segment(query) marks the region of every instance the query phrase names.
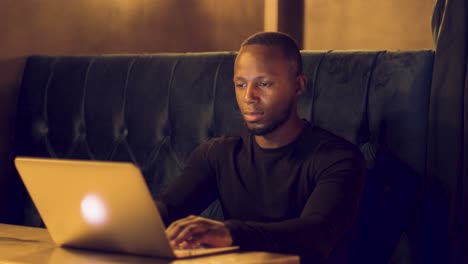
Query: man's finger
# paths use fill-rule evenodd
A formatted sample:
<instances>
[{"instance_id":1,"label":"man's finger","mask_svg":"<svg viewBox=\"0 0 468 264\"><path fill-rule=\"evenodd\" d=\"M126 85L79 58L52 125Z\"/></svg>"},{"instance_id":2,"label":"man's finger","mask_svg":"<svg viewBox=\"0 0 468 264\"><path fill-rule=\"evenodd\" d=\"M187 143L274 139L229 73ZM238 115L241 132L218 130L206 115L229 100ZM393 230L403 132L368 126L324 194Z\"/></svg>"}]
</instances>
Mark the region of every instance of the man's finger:
<instances>
[{"instance_id":1,"label":"man's finger","mask_svg":"<svg viewBox=\"0 0 468 264\"><path fill-rule=\"evenodd\" d=\"M184 226L184 227L174 239L171 239L177 244L178 244L184 241L188 242L189 243L198 239L198 237L202 236L208 229L205 225L200 225L196 223L192 224L191 224Z\"/></svg>"},{"instance_id":2,"label":"man's finger","mask_svg":"<svg viewBox=\"0 0 468 264\"><path fill-rule=\"evenodd\" d=\"M176 228L181 225L183 225L187 222L193 221L192 220L197 218L198 217L194 215L190 215L190 216L177 220L171 223L167 229L168 232L170 230Z\"/></svg>"},{"instance_id":3,"label":"man's finger","mask_svg":"<svg viewBox=\"0 0 468 264\"><path fill-rule=\"evenodd\" d=\"M198 247L202 244L214 247L227 246L232 245L232 239L228 231L222 222L217 221L196 216L190 216L179 220L170 225L166 232L167 232L168 236L173 247L188 248Z\"/></svg>"},{"instance_id":4,"label":"man's finger","mask_svg":"<svg viewBox=\"0 0 468 264\"><path fill-rule=\"evenodd\" d=\"M211 247L220 247L231 246L233 242L228 230L223 228L222 227L220 231L220 227L212 227L212 228L208 230L200 236L198 238L199 243L203 245L207 245Z\"/></svg>"},{"instance_id":5,"label":"man's finger","mask_svg":"<svg viewBox=\"0 0 468 264\"><path fill-rule=\"evenodd\" d=\"M182 232L185 226L192 223L197 217L192 215L192 216L187 217L176 221L171 224L166 230L166 233L169 239L172 240L179 235L180 232Z\"/></svg>"}]
</instances>

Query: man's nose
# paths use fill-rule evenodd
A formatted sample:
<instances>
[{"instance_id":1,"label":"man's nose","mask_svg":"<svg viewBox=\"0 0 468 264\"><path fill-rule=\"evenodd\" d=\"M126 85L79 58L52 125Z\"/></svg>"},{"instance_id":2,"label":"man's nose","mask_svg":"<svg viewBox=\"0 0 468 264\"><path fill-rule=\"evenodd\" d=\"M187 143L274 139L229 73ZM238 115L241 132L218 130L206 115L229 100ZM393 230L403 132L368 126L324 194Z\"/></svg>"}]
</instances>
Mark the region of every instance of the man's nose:
<instances>
[{"instance_id":1,"label":"man's nose","mask_svg":"<svg viewBox=\"0 0 468 264\"><path fill-rule=\"evenodd\" d=\"M258 101L257 91L256 87L252 84L248 84L245 90L244 95L244 101L247 103L254 103Z\"/></svg>"}]
</instances>

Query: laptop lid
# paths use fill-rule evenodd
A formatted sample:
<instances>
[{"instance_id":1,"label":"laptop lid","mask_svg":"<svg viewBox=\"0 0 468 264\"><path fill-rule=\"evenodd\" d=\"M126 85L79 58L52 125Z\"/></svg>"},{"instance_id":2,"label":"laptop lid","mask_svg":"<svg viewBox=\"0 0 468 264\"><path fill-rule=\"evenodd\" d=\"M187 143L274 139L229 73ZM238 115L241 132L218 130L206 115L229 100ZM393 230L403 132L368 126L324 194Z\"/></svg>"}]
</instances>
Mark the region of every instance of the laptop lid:
<instances>
[{"instance_id":1,"label":"laptop lid","mask_svg":"<svg viewBox=\"0 0 468 264\"><path fill-rule=\"evenodd\" d=\"M69 246L83 248L171 258L176 257L165 234L165 227L139 169L133 163L65 160L19 157L15 159L15 164L26 187L53 240L60 246Z\"/></svg>"}]
</instances>

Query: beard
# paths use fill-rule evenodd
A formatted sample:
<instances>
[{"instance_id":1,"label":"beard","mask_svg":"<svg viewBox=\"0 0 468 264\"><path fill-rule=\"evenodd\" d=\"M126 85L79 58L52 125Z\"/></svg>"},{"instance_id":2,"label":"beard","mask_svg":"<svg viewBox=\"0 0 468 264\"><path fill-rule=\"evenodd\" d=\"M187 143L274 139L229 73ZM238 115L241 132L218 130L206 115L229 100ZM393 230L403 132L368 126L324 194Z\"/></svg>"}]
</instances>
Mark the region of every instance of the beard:
<instances>
[{"instance_id":1,"label":"beard","mask_svg":"<svg viewBox=\"0 0 468 264\"><path fill-rule=\"evenodd\" d=\"M248 123L246 121L246 125L249 132L254 135L259 136L267 135L267 134L271 133L286 122L289 118L293 109L294 103L292 100L283 111L275 118L269 122L266 126L258 128L253 127L253 128L249 127Z\"/></svg>"}]
</instances>

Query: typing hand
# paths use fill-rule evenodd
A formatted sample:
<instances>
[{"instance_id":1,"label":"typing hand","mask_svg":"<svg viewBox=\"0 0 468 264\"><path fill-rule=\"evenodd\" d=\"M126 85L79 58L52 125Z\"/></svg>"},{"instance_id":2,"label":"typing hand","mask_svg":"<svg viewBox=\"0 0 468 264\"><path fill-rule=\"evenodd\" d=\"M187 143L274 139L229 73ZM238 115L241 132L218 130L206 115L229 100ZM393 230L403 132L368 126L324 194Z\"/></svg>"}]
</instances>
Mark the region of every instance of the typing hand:
<instances>
[{"instance_id":1,"label":"typing hand","mask_svg":"<svg viewBox=\"0 0 468 264\"><path fill-rule=\"evenodd\" d=\"M166 232L171 243L171 246L175 248L197 248L201 246L216 247L224 247L231 246L233 242L229 231L223 222L213 220L197 216L192 215L174 222L167 228Z\"/></svg>"}]
</instances>

